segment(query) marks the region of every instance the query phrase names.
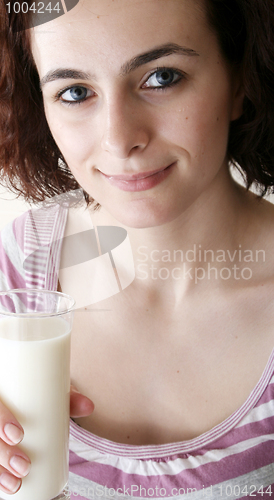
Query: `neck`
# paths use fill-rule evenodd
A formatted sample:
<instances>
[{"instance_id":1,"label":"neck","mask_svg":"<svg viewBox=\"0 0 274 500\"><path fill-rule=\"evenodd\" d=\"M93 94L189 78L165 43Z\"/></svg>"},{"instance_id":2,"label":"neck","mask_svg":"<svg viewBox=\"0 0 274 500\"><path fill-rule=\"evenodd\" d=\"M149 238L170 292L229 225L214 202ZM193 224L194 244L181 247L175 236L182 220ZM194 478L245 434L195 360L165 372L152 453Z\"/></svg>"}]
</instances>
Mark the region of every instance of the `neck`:
<instances>
[{"instance_id":1,"label":"neck","mask_svg":"<svg viewBox=\"0 0 274 500\"><path fill-rule=\"evenodd\" d=\"M122 226L127 230L132 249L136 272L136 278L140 286L150 290L157 289L157 293L173 290L174 295L181 295L192 289L206 285L204 278L209 263L218 271L211 270L213 280L218 281L220 270L226 266L226 259L232 267L232 262L237 261L244 243L241 238L247 219L247 200L249 196L244 189L238 186L230 176L229 172L226 172L222 180L218 179L183 213L177 218L161 226L138 229L124 226L102 208L94 219L97 225L104 224ZM220 249L224 251L222 260L220 258Z\"/></svg>"}]
</instances>

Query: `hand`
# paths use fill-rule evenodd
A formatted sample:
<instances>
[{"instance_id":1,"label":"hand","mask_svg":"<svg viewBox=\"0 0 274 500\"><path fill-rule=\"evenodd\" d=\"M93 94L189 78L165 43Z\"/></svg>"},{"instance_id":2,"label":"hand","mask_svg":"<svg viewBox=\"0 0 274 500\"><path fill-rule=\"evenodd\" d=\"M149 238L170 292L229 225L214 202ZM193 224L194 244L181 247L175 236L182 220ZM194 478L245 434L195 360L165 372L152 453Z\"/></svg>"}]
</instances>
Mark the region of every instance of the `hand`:
<instances>
[{"instance_id":1,"label":"hand","mask_svg":"<svg viewBox=\"0 0 274 500\"><path fill-rule=\"evenodd\" d=\"M21 485L21 478L26 476L29 472L30 468L30 461L27 455L17 446L23 438L24 432L22 427L7 408L0 402L0 489L6 493L13 493L17 492Z\"/></svg>"},{"instance_id":2,"label":"hand","mask_svg":"<svg viewBox=\"0 0 274 500\"><path fill-rule=\"evenodd\" d=\"M24 435L23 428L8 409L0 402L0 489L6 493L16 493L22 485L22 478L29 473L31 465L29 457L17 446L22 440ZM90 415L94 409L94 405L92 401L85 396L81 395L75 386L71 385L70 402L70 407L71 417L82 417Z\"/></svg>"},{"instance_id":3,"label":"hand","mask_svg":"<svg viewBox=\"0 0 274 500\"><path fill-rule=\"evenodd\" d=\"M94 405L92 401L88 398L80 393L73 384L72 386L71 384L70 393L70 415L72 418L76 418L88 416L92 413L94 409Z\"/></svg>"}]
</instances>

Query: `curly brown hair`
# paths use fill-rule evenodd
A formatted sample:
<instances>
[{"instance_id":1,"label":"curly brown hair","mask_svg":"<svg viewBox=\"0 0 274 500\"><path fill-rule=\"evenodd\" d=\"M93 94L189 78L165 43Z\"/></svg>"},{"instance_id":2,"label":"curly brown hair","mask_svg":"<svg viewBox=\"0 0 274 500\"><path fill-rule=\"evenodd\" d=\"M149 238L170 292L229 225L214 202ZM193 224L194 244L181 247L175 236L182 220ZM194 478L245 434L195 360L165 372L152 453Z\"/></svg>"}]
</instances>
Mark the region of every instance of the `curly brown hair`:
<instances>
[{"instance_id":1,"label":"curly brown hair","mask_svg":"<svg viewBox=\"0 0 274 500\"><path fill-rule=\"evenodd\" d=\"M31 53L30 34L27 29L30 25L31 13L8 13L5 1L0 0L0 159L1 179L11 189L24 197L27 201L38 202L52 196L80 188L52 136L45 117L37 70ZM245 177L247 189L254 183L261 189L261 196L273 190L274 180L274 0L205 0L209 24L217 35L224 56L228 62L237 67L242 72L245 94L243 115L231 123L227 152L230 163L240 167ZM85 192L86 202L94 202Z\"/></svg>"}]
</instances>

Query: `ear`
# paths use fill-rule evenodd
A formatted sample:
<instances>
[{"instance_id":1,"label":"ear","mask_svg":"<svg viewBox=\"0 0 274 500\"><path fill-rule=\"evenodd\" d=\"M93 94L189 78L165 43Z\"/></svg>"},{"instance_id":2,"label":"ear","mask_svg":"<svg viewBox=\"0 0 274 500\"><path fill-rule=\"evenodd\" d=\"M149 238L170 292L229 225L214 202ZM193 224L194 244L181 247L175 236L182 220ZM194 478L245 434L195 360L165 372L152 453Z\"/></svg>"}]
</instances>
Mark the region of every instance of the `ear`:
<instances>
[{"instance_id":1,"label":"ear","mask_svg":"<svg viewBox=\"0 0 274 500\"><path fill-rule=\"evenodd\" d=\"M233 96L232 102L231 117L231 121L237 120L238 119L242 116L243 112L243 105L245 94L242 78L241 74L237 73L239 74L234 75Z\"/></svg>"}]
</instances>

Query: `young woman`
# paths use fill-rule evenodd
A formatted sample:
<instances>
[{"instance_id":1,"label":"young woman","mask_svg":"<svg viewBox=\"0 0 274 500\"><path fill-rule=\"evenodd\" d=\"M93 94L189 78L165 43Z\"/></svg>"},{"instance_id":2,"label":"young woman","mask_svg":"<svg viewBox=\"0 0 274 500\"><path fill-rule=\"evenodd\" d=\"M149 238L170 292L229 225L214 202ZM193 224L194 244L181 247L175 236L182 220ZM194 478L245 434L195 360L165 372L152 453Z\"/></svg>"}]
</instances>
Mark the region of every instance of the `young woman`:
<instances>
[{"instance_id":1,"label":"young woman","mask_svg":"<svg viewBox=\"0 0 274 500\"><path fill-rule=\"evenodd\" d=\"M76 233L79 227L120 226L128 231L137 275L133 283L121 292L101 302L99 311L90 306L76 313L72 339L71 381L86 398L72 390L72 403L70 479L71 498L118 497L238 498L274 496L273 396L274 354L274 307L274 209L271 204L235 183L230 174L229 163L240 165L248 188L255 183L264 195L272 188L274 176L274 31L274 6L271 0L83 0L68 14L27 31L32 13L8 13L3 0L1 4L1 140L0 157L3 177L28 200L38 201L82 187L88 208L66 208L57 204L47 210L48 217L36 217L38 229L46 227L51 236L58 225L60 269L64 258L66 236ZM23 429L6 408L0 407L0 483L3 491L16 492L29 469L29 459L19 448ZM25 216L2 232L1 289L16 288L37 278L22 266L28 228ZM78 282L63 278L49 286L73 295ZM82 279L83 294L93 285Z\"/></svg>"}]
</instances>

